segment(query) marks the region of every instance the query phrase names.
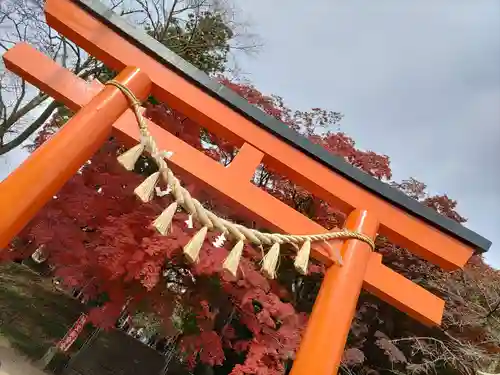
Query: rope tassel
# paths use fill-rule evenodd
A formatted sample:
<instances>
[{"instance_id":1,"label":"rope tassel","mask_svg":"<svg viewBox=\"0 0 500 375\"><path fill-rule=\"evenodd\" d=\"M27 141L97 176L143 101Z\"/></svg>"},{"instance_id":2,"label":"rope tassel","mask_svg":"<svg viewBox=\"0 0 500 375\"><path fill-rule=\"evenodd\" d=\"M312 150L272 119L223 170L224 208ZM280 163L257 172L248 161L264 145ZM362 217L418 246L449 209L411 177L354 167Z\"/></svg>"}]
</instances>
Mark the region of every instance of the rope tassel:
<instances>
[{"instance_id":1,"label":"rope tassel","mask_svg":"<svg viewBox=\"0 0 500 375\"><path fill-rule=\"evenodd\" d=\"M228 271L233 277L237 277L237 273L239 264L242 256L244 245L244 241L240 239L232 249L225 260L223 264L223 269Z\"/></svg>"},{"instance_id":2,"label":"rope tassel","mask_svg":"<svg viewBox=\"0 0 500 375\"><path fill-rule=\"evenodd\" d=\"M160 234L165 235L169 229L171 225L173 217L175 214L178 206L177 202L174 202L169 205L153 223L153 225L157 230Z\"/></svg>"},{"instance_id":3,"label":"rope tassel","mask_svg":"<svg viewBox=\"0 0 500 375\"><path fill-rule=\"evenodd\" d=\"M118 156L117 160L126 170L130 171L134 170L137 161L144 151L145 150L145 146L141 143L139 143L139 144L135 146L119 156Z\"/></svg>"},{"instance_id":4,"label":"rope tassel","mask_svg":"<svg viewBox=\"0 0 500 375\"><path fill-rule=\"evenodd\" d=\"M194 263L198 260L200 251L206 237L208 229L205 225L203 228L198 231L184 247L183 251L185 255L190 263Z\"/></svg>"},{"instance_id":5,"label":"rope tassel","mask_svg":"<svg viewBox=\"0 0 500 375\"><path fill-rule=\"evenodd\" d=\"M263 262L262 271L266 277L273 280L276 276L277 265L280 253L280 247L279 243L275 242L265 256L264 255Z\"/></svg>"},{"instance_id":6,"label":"rope tassel","mask_svg":"<svg viewBox=\"0 0 500 375\"><path fill-rule=\"evenodd\" d=\"M294 266L297 271L303 275L307 275L307 272L310 254L311 247L311 243L308 239L303 244L299 250L297 254L294 262Z\"/></svg>"},{"instance_id":7,"label":"rope tassel","mask_svg":"<svg viewBox=\"0 0 500 375\"><path fill-rule=\"evenodd\" d=\"M150 202L154 198L155 194L155 188L158 183L160 178L160 172L155 172L147 178L138 186L135 188L134 192L138 198L145 202Z\"/></svg>"}]
</instances>

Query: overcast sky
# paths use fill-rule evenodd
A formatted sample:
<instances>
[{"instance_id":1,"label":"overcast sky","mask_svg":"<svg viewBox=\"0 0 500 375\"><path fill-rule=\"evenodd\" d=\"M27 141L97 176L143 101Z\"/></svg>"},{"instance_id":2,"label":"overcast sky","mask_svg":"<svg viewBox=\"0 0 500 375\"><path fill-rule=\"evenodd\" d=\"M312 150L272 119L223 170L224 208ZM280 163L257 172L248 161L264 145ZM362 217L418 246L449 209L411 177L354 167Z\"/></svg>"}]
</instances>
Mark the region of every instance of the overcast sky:
<instances>
[{"instance_id":1,"label":"overcast sky","mask_svg":"<svg viewBox=\"0 0 500 375\"><path fill-rule=\"evenodd\" d=\"M240 58L240 67L262 92L279 94L294 108L324 107L344 113L341 129L353 137L360 147L389 155L395 180L414 177L426 183L432 192L448 194L459 201L459 212L469 219L467 226L494 242L486 260L500 269L500 0L344 0L318 0L307 2L295 0L239 0L239 7L266 44L256 58Z\"/></svg>"},{"instance_id":2,"label":"overcast sky","mask_svg":"<svg viewBox=\"0 0 500 375\"><path fill-rule=\"evenodd\" d=\"M344 0L317 0L309 2L294 0L238 0L239 8L266 44L256 58L239 57L240 65L245 74L263 93L274 93L283 96L292 108L321 107L343 112L345 116L341 128L355 139L360 147L389 155L395 180L414 177L426 183L432 192L448 194L459 201L459 212L469 218L468 226L494 242L487 259L493 266L500 267L500 0ZM25 152L17 151L0 158L0 180L26 156Z\"/></svg>"}]
</instances>

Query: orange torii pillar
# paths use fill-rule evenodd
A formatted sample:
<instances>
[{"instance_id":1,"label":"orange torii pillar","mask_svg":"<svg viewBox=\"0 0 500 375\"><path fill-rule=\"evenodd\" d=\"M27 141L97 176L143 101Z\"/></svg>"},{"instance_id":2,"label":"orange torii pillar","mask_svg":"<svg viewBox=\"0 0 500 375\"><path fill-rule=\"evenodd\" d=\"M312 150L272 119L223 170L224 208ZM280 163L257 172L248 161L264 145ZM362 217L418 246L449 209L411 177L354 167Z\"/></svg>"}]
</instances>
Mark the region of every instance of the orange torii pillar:
<instances>
[{"instance_id":1,"label":"orange torii pillar","mask_svg":"<svg viewBox=\"0 0 500 375\"><path fill-rule=\"evenodd\" d=\"M336 374L342 359L345 345L361 290L372 251L369 245L358 240L346 240L343 245L341 252L344 256L344 263L342 267L331 267L327 270L323 281L298 352L292 368L291 375L307 375L311 374L326 375ZM345 225L346 229L360 232L374 239L377 233L379 224L374 213L361 210L356 210L348 216Z\"/></svg>"},{"instance_id":2,"label":"orange torii pillar","mask_svg":"<svg viewBox=\"0 0 500 375\"><path fill-rule=\"evenodd\" d=\"M364 233L374 239L378 233L414 253L446 269L462 267L474 251L486 251L490 245L489 241L407 198L395 195L379 181L370 180L345 163L326 159L310 147L279 130L272 122L229 95L222 97L223 89L157 43L134 31L127 30L127 26L95 0L46 0L46 14L48 23L63 35L74 41L113 69L121 72L118 78L142 100L151 92L157 97L219 135L242 147L233 162L226 168L153 123L148 124L160 147L175 152L170 161L173 169L209 188L213 193L228 200L235 208L244 210L276 231L294 233L320 233L327 230L250 183L250 179L257 166L264 161L327 202L341 208L347 215L346 228ZM87 83L25 44L19 44L4 54L5 66L78 113L64 128L38 150L19 168L0 185L0 247L4 246L35 214L97 149L111 133L127 144L135 144L139 137L133 114L127 107L126 99L113 87L104 87L98 82ZM358 298L362 288L426 324L440 324L444 305L442 300L383 265L379 254L373 253L367 244L356 240L347 240L340 247L344 262L342 266L335 265L329 249L321 246L313 248L312 256L325 264L328 268L292 370L293 375L332 375L337 373ZM38 178L39 171L51 172ZM11 207L21 201L19 208ZM127 67L136 65L140 70Z\"/></svg>"},{"instance_id":3,"label":"orange torii pillar","mask_svg":"<svg viewBox=\"0 0 500 375\"><path fill-rule=\"evenodd\" d=\"M55 135L32 154L0 184L0 249L6 247L12 239L59 190L102 145L111 135L112 125L129 107L128 101L117 88L110 86L101 91L87 106L80 111ZM136 68L127 68L116 78L119 82L130 88L137 96L143 100L149 95L151 88L151 82L146 75Z\"/></svg>"}]
</instances>

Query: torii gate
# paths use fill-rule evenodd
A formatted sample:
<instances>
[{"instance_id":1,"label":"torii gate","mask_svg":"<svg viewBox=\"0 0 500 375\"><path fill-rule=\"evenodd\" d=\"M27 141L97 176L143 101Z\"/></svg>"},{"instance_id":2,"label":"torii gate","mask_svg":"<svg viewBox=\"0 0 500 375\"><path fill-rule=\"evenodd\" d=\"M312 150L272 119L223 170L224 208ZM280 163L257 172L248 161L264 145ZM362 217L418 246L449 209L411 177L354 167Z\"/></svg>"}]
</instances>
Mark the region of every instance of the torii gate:
<instances>
[{"instance_id":1,"label":"torii gate","mask_svg":"<svg viewBox=\"0 0 500 375\"><path fill-rule=\"evenodd\" d=\"M378 234L448 271L461 268L475 252L486 252L491 245L490 241L411 199L402 193L371 177L296 134L283 124L254 107L231 91L217 83L144 33L135 29L96 0L46 0L45 9L48 24L113 69L121 72L116 79L143 101L151 94L241 149L228 167L221 165L152 122L147 122L160 147L174 152L169 162L174 171L179 171L261 222L279 232L297 234L325 233L325 229L252 184L251 179L260 163L264 162L317 196L349 215L344 227L373 238ZM123 93L114 86L103 87L99 82L87 83L28 45L20 43L6 52L3 57L7 67L77 113L67 124L0 184L0 248L4 248L10 241L100 147L112 133L129 146L138 142L139 136L134 115ZM359 295L362 288L425 324L436 325L441 323L444 301L383 265L381 255L373 252L365 242L350 238L340 245L332 244L343 255L343 265L336 264L334 255L325 247L313 246L311 256L325 264L328 268L292 370L293 375L331 375L337 373Z\"/></svg>"}]
</instances>

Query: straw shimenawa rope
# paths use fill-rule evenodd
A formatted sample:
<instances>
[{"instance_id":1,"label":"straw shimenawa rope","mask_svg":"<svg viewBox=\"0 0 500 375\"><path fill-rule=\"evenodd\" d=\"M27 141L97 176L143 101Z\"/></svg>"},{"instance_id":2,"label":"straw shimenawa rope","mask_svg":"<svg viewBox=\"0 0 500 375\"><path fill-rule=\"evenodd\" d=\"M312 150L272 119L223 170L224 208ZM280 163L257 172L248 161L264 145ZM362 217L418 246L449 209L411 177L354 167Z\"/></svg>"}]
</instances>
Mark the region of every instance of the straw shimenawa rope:
<instances>
[{"instance_id":1,"label":"straw shimenawa rope","mask_svg":"<svg viewBox=\"0 0 500 375\"><path fill-rule=\"evenodd\" d=\"M301 274L306 274L310 255L311 243L342 239L356 239L367 243L371 248L375 249L374 241L369 237L361 233L345 230L313 235L288 235L276 233L265 233L231 222L220 217L208 210L183 187L178 179L168 167L166 160L172 154L159 149L155 140L149 131L145 118L143 117L141 103L127 87L117 81L111 80L105 84L114 86L122 92L130 102L139 126L140 134L140 143L118 157L118 161L128 170L133 170L137 161L144 151L148 152L157 164L159 171L152 174L134 190L135 194L145 202L151 201L155 194L155 190L163 195L170 193L174 196L174 202L164 210L160 216L154 221L153 225L163 236L169 232L172 220L178 208L182 207L189 215L188 226L192 228L192 219L195 219L203 226L184 247L184 254L190 262L196 262L203 243L209 230L216 230L222 233L213 244L218 247L222 246L228 235L234 238L236 243L223 264L223 268L236 277L245 241L261 247L265 245L272 247L262 260L262 272L269 278L275 278L279 255L279 247L283 244L290 244L299 249L295 261L295 267ZM167 192L162 192L157 186L161 177L167 185ZM337 262L342 265L342 260L339 253Z\"/></svg>"}]
</instances>

